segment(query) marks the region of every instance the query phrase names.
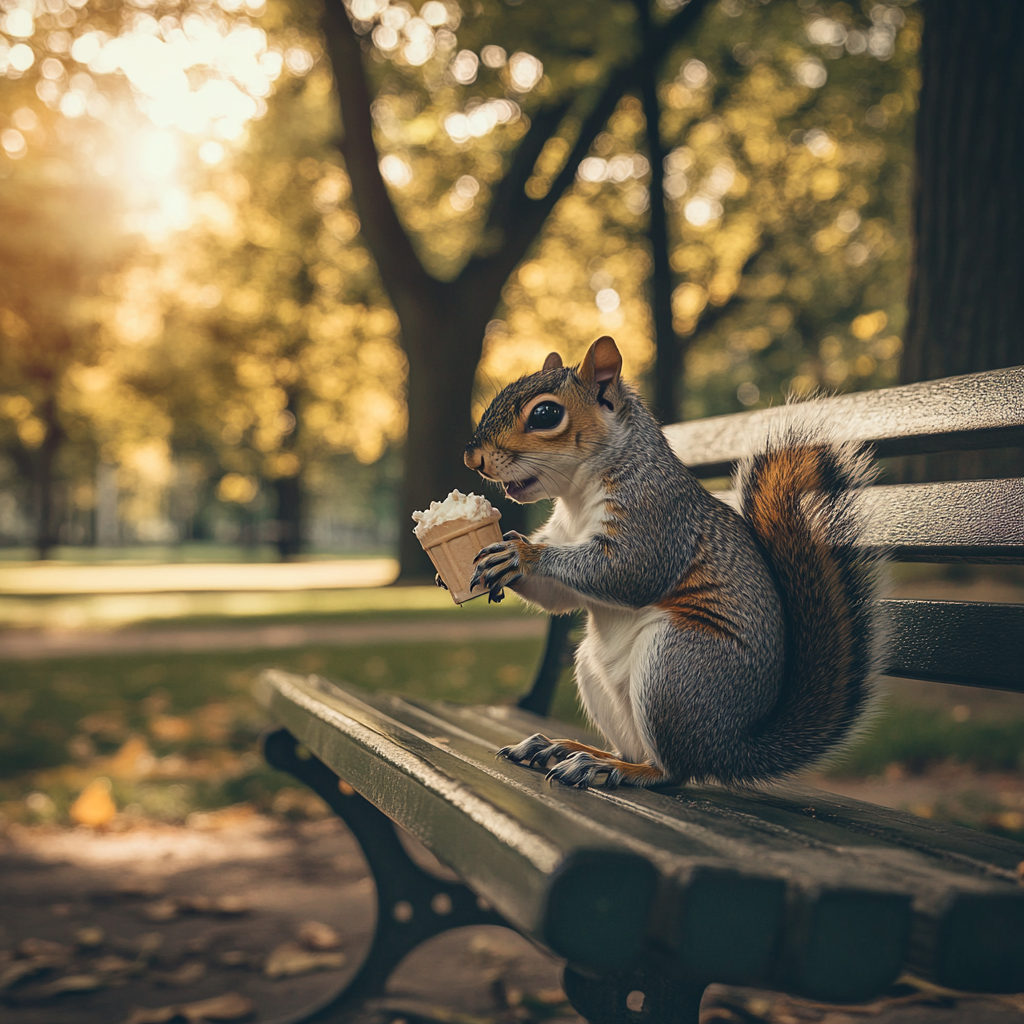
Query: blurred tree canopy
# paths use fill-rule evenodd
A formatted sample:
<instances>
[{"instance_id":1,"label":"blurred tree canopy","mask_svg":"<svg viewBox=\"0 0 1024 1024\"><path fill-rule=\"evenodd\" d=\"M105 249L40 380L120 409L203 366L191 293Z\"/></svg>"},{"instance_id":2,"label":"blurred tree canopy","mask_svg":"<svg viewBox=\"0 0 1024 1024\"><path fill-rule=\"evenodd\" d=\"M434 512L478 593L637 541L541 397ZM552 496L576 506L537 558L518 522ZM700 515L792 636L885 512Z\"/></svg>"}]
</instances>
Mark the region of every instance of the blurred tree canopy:
<instances>
[{"instance_id":1,"label":"blurred tree canopy","mask_svg":"<svg viewBox=\"0 0 1024 1024\"><path fill-rule=\"evenodd\" d=\"M920 16L908 3L729 0L540 3L353 0L350 6L201 0L0 0L0 201L38 210L35 238L58 254L76 253L76 231L87 241L64 304L44 301L41 274L28 275L25 294L0 290L4 365L23 365L47 331L43 307L70 331L51 408L27 369L5 370L0 392L0 440L21 480L49 437L63 441L65 502L91 508L97 464L117 467L122 513L143 539L210 502L253 519L273 519L282 555L296 553L310 502L348 453L367 465L404 440L406 478L397 515L401 537L409 510L468 482L460 457L470 423L501 384L538 367L550 349L575 360L598 334L612 333L664 416L697 416L778 401L786 389L874 387L894 380L900 351L907 258L910 122L916 101ZM664 197L664 253L650 212L654 143L663 155L654 189ZM12 234L0 244L0 273L21 263L31 245ZM44 224L46 204L18 198L46 184L66 210ZM672 321L653 335L652 271L667 271L655 284ZM420 571L418 546L402 547L406 572ZM649 122L652 87L661 112L653 134Z\"/></svg>"},{"instance_id":2,"label":"blurred tree canopy","mask_svg":"<svg viewBox=\"0 0 1024 1024\"><path fill-rule=\"evenodd\" d=\"M691 414L713 411L704 385L724 387L749 405L776 391L783 375L796 390L890 377L899 339L883 332L901 306L901 281L879 265L905 260L895 220L908 186L903 112L913 107L918 33L899 6L876 5L861 13L846 5L687 4L679 13L626 3L566 5L540 19L527 5L479 4L471 16L439 3L406 24L384 0L353 0L347 16L338 0L327 4L326 30L346 133L341 144L367 237L399 317L409 364L409 436L403 504L415 508L455 480L470 368L478 361L483 324L494 315L497 290L538 233L540 257L525 263L503 294L506 308L525 311L518 369L535 369L547 348L576 348L592 340L593 302L607 330L626 324L622 291L632 288L643 305L652 259L641 233L649 211L650 159L643 154L645 120L639 99L640 69L660 75L655 92L663 107L655 137L663 144L672 267L681 282L672 295L673 335L659 338L658 404L668 416L680 413L682 379L692 381ZM650 360L651 317L637 310L625 326L627 367L637 353L642 370ZM683 377L682 354L703 320L702 342ZM516 345L520 332L493 324L487 339ZM820 341L819 353L793 373L794 352ZM411 540L402 552L403 570L413 572L422 557ZM588 317L566 302L574 291L584 296ZM903 150L891 155L879 137L889 134ZM437 208L470 214L448 222Z\"/></svg>"}]
</instances>

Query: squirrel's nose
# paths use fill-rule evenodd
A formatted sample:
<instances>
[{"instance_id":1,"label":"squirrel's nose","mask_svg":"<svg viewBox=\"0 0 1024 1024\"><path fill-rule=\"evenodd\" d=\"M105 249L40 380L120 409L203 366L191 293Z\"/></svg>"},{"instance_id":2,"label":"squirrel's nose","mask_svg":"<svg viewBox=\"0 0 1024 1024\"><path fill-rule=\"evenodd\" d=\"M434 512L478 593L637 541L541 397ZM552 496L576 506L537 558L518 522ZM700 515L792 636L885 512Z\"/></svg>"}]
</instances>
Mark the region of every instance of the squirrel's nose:
<instances>
[{"instance_id":1,"label":"squirrel's nose","mask_svg":"<svg viewBox=\"0 0 1024 1024\"><path fill-rule=\"evenodd\" d=\"M471 470L482 472L484 468L485 462L484 455L471 445L466 448L464 455L464 461L467 467Z\"/></svg>"}]
</instances>

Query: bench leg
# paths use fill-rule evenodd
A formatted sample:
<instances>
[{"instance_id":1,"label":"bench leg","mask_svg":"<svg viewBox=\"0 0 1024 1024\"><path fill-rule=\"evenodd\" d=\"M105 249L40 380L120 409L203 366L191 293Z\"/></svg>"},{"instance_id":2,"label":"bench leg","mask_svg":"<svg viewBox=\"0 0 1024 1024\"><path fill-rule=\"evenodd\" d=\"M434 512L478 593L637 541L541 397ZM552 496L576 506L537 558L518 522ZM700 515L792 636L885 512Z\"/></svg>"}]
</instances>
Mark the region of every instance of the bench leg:
<instances>
[{"instance_id":1,"label":"bench leg","mask_svg":"<svg viewBox=\"0 0 1024 1024\"><path fill-rule=\"evenodd\" d=\"M640 967L623 973L592 972L569 965L565 969L563 979L564 989L573 1007L591 1024L699 1024L699 1012L704 986L694 985L672 977L658 967L656 958L651 966Z\"/></svg>"},{"instance_id":2,"label":"bench leg","mask_svg":"<svg viewBox=\"0 0 1024 1024\"><path fill-rule=\"evenodd\" d=\"M376 885L377 913L375 932L370 951L353 980L331 999L276 1024L327 1024L340 1018L361 1001L383 994L386 981L403 958L424 941L447 930L469 925L490 924L511 927L494 911L482 909L475 895L464 884L440 880L424 871L410 859L400 841L392 821L367 800L339 782L338 776L319 759L305 751L288 731L281 728L266 735L263 742L264 755L270 766L289 773L312 788L345 822L363 850Z\"/></svg>"}]
</instances>

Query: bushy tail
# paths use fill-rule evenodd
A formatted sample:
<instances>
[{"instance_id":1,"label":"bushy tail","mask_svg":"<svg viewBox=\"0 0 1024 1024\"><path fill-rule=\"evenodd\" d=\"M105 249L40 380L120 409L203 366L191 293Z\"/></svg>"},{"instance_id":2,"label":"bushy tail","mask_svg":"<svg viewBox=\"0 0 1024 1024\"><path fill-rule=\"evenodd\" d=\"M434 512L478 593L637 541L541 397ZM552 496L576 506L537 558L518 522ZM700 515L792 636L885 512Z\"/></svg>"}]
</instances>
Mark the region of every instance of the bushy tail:
<instances>
[{"instance_id":1,"label":"bushy tail","mask_svg":"<svg viewBox=\"0 0 1024 1024\"><path fill-rule=\"evenodd\" d=\"M877 671L882 641L874 604L883 558L856 546L864 526L855 504L856 492L875 479L869 451L855 444L831 442L816 430L788 427L772 438L764 451L745 460L737 469L736 482L742 513L760 540L777 580L787 624L786 665L779 705L763 725L759 743L768 750L779 774L793 772L821 760L849 738L870 702L873 675Z\"/></svg>"}]
</instances>

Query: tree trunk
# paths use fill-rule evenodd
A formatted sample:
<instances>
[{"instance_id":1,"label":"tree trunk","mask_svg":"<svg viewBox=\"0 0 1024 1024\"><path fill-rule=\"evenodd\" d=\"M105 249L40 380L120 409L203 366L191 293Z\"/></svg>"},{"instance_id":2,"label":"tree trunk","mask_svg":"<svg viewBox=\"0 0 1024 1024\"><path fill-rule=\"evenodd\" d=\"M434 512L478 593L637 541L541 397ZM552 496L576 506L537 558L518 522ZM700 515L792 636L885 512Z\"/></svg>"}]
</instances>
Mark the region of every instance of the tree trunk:
<instances>
[{"instance_id":1,"label":"tree trunk","mask_svg":"<svg viewBox=\"0 0 1024 1024\"><path fill-rule=\"evenodd\" d=\"M304 504L300 477L296 476L277 478L273 484L277 498L277 539L276 544L281 561L290 561L300 554L302 545L303 509Z\"/></svg>"},{"instance_id":2,"label":"tree trunk","mask_svg":"<svg viewBox=\"0 0 1024 1024\"><path fill-rule=\"evenodd\" d=\"M652 394L654 415L664 424L677 421L681 402L683 345L674 328L672 306L673 277L670 263L667 214L664 190L664 162L666 154L660 135L660 106L658 96L659 64L649 62L639 67L640 91L645 121L645 132L650 168L648 236L652 255L652 273L649 288L656 353ZM649 39L651 33L658 30L651 25L648 0L635 0L645 40L645 49L653 49Z\"/></svg>"},{"instance_id":3,"label":"tree trunk","mask_svg":"<svg viewBox=\"0 0 1024 1024\"><path fill-rule=\"evenodd\" d=\"M930 0L926 7L922 52L922 82L916 140L915 248L909 296L909 313L901 375L905 383L1024 363L1024 119L1024 5L1018 0L989 0L976 6L955 0Z\"/></svg>"},{"instance_id":4,"label":"tree trunk","mask_svg":"<svg viewBox=\"0 0 1024 1024\"><path fill-rule=\"evenodd\" d=\"M916 133L916 166L913 216L915 232L903 357L900 382L909 383L1024 363L1024 123L1024 5L1018 0L987 0L982 4L965 4L957 0L931 0L926 4L922 45L922 83ZM1004 453L991 453L994 458L971 455L940 471L942 476L1002 474L1008 464ZM929 460L928 468L934 477L937 461Z\"/></svg>"},{"instance_id":5,"label":"tree trunk","mask_svg":"<svg viewBox=\"0 0 1024 1024\"><path fill-rule=\"evenodd\" d=\"M434 577L434 568L412 532L411 512L428 508L431 501L441 500L453 489L482 492L502 510L502 529L518 529L524 525L520 507L499 497L501 491L485 484L477 474L465 468L463 453L472 433L469 397L472 393L486 325L498 298L481 289L471 302L456 302L461 297L449 285L439 285L437 311L427 317L407 315L403 322L403 342L409 361L407 400L409 427L405 444L404 471L399 514L399 553L402 582L420 582Z\"/></svg>"},{"instance_id":6,"label":"tree trunk","mask_svg":"<svg viewBox=\"0 0 1024 1024\"><path fill-rule=\"evenodd\" d=\"M56 518L54 508L54 479L56 458L62 438L60 426L57 419L56 400L52 397L45 399L39 412L47 429L46 435L36 454L34 487L35 493L36 535L35 545L38 559L43 560L49 558L52 550L57 545Z\"/></svg>"}]
</instances>

